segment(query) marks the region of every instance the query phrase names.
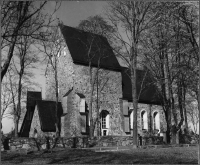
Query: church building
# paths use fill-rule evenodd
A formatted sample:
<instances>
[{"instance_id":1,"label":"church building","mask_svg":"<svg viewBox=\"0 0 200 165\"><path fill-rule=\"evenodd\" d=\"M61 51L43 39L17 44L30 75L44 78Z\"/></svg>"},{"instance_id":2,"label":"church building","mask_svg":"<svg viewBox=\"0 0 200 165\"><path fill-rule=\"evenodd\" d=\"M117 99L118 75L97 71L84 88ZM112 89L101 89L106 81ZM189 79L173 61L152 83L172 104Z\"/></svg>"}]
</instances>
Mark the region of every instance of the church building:
<instances>
[{"instance_id":1,"label":"church building","mask_svg":"<svg viewBox=\"0 0 200 165\"><path fill-rule=\"evenodd\" d=\"M65 43L63 48L58 55L58 66L59 104L58 113L60 120L59 128L61 132L61 137L87 136L89 133L90 122L89 115L89 101L91 98L91 79L94 83L92 99L93 120L96 122L99 115L100 119L100 136L106 136L110 135L117 136L131 136L133 129L133 119L132 90L129 69L120 65L109 44L105 37L87 32L64 25L60 25L60 36L64 39ZM43 136L47 134L52 135L55 131L55 88L54 75L51 66L48 65L45 73L46 79L46 87L45 100L42 101L41 92L28 91L27 96L27 110L20 132L20 136L28 137L32 137L36 130L39 136ZM163 136L166 130L165 120L157 87L148 70L142 70L138 69L137 74L138 121L138 133L142 135L149 132ZM97 135L97 128L96 123L94 134Z\"/></svg>"}]
</instances>

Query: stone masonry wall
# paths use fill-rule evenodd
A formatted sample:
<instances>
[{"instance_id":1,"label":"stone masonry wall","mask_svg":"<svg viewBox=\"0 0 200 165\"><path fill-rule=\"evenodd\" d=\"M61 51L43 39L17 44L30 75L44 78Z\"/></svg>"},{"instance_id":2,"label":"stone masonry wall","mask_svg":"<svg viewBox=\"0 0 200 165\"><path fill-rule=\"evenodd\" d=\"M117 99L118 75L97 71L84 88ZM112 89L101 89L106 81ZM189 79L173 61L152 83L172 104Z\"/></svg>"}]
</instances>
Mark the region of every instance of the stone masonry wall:
<instances>
[{"instance_id":1,"label":"stone masonry wall","mask_svg":"<svg viewBox=\"0 0 200 165\"><path fill-rule=\"evenodd\" d=\"M114 146L112 147L121 146L129 146L129 147L133 145L133 137L127 136L105 136L100 138L95 137L91 139L87 137L83 137L77 136L78 137L65 138L67 137L61 138L59 138L57 142L56 147L63 148L63 147L68 148L78 148L99 147L109 147ZM47 140L47 139L43 137L44 138L12 138L8 140L9 150L14 151L23 151L24 154L27 154L28 151L37 151L38 149L42 150L43 149L47 149L49 144L50 149L53 146L55 139L51 137ZM163 144L162 137L152 137L148 138L143 138L142 140L142 144L138 139L138 146L143 145L150 145L155 144L153 145Z\"/></svg>"},{"instance_id":2,"label":"stone masonry wall","mask_svg":"<svg viewBox=\"0 0 200 165\"><path fill-rule=\"evenodd\" d=\"M67 97L67 113L66 115L62 117L62 127L61 125L62 134L61 132L62 137L70 137L81 136L81 128L79 123L78 122L78 116L79 112L78 105L75 92L73 91L75 90L71 90Z\"/></svg>"},{"instance_id":3,"label":"stone masonry wall","mask_svg":"<svg viewBox=\"0 0 200 165\"><path fill-rule=\"evenodd\" d=\"M100 112L103 110L107 110L110 115L110 125L108 131L110 135L123 135L123 130L121 126L121 120L122 122L120 110L119 98L122 98L122 84L121 73L113 71L105 70L99 70L98 79L98 88L99 92L98 93ZM70 89L74 88L73 89L74 93L80 93L85 96L87 107L89 103L90 85L89 67L75 64L74 65L71 56L67 47L63 49L59 58L59 70L58 74L59 78L59 97L61 102L63 97ZM53 76L50 67L47 72L46 87L46 99L55 100L55 92L52 88L54 83ZM74 117L79 118L80 114L78 110L73 110L76 114L69 112L71 110L70 108L66 110L68 114L63 117L62 121L63 125L67 128L66 124L63 123L65 121L69 121L69 118L67 116L71 115ZM95 83L94 91L93 96L93 110L96 111L97 93L97 83ZM77 106L75 102L71 103L78 108L78 104ZM95 73L95 67L92 72ZM96 117L96 113L94 113L94 118ZM70 123L75 123L75 120L72 122ZM65 105L62 107L66 107ZM75 124L78 125L80 124Z\"/></svg>"},{"instance_id":4,"label":"stone masonry wall","mask_svg":"<svg viewBox=\"0 0 200 165\"><path fill-rule=\"evenodd\" d=\"M43 135L42 134L40 122L39 117L37 106L36 105L34 112L31 125L29 135L29 137L34 137L34 129L36 129L39 136Z\"/></svg>"},{"instance_id":5,"label":"stone masonry wall","mask_svg":"<svg viewBox=\"0 0 200 165\"><path fill-rule=\"evenodd\" d=\"M153 113L157 111L159 113L160 117L160 132L166 132L167 130L167 124L165 119L165 115L162 107L161 106L153 105L152 108L152 112L151 116L153 116Z\"/></svg>"},{"instance_id":6,"label":"stone masonry wall","mask_svg":"<svg viewBox=\"0 0 200 165\"><path fill-rule=\"evenodd\" d=\"M89 105L90 84L89 67L81 65L74 64L71 56L69 51L66 46L61 52L59 59L58 73L59 81L59 99L62 103L64 110L67 114L61 118L62 128L61 135L64 136L80 136L80 123L76 120L80 118L79 107L78 103L75 98L77 93L84 94L87 106ZM124 117L120 110L120 98L122 98L122 84L121 73L119 72L104 70L100 70L98 76L98 93L100 112L103 110L107 110L110 116L109 121L109 135L126 135L124 132ZM147 111L148 115L148 131L150 131L152 126L152 118L154 111L158 111L160 118L160 127L162 131L165 131L165 122L164 115L160 106L151 105L151 111L148 104L138 104L138 133L142 134L141 123L141 111L143 110ZM46 88L46 100L55 100L54 80L51 68L47 69ZM93 112L96 111L97 95L97 83L95 83L93 97ZM73 92L67 102L68 103L62 101L67 92L73 88ZM132 107L131 103L129 103L129 107ZM95 67L92 72L95 73ZM94 112L94 117L96 117L96 113Z\"/></svg>"},{"instance_id":7,"label":"stone masonry wall","mask_svg":"<svg viewBox=\"0 0 200 165\"><path fill-rule=\"evenodd\" d=\"M59 92L59 96L60 100L58 101L62 101L62 97L73 87L74 82L74 74L73 63L72 58L67 47L66 47L64 48L63 48L60 54L58 66L58 76ZM46 77L46 86L45 99L48 100L55 100L55 85L54 74L52 69L50 65L49 65L46 72L47 76Z\"/></svg>"},{"instance_id":8,"label":"stone masonry wall","mask_svg":"<svg viewBox=\"0 0 200 165\"><path fill-rule=\"evenodd\" d=\"M103 110L107 110L108 111L110 116L109 121L110 126L109 124L108 134L111 135L122 135L123 131L121 126L120 107L119 100L122 96L122 86L121 73L119 72L104 70L100 70L98 76L98 95L100 112L99 113ZM89 79L90 79L89 74L89 67L86 66L74 65L74 70L75 74L74 81L74 89L75 93L82 93L85 97L87 106L88 105L89 105L90 88ZM98 116L96 116L97 96L97 83L95 83L93 97L93 117L94 119Z\"/></svg>"},{"instance_id":9,"label":"stone masonry wall","mask_svg":"<svg viewBox=\"0 0 200 165\"><path fill-rule=\"evenodd\" d=\"M163 111L161 106L145 104L141 103L138 103L137 119L138 119L137 123L138 129L138 135L139 133L142 137L143 136L147 133L152 135L153 133L153 116L154 112L158 112L158 113L160 117L160 132L165 132L166 130L166 123ZM148 127L147 131L143 131L142 129L141 120L141 115L142 111L148 112L147 113L147 119ZM132 107L133 107L132 102L130 102L128 103L129 111L129 117L131 117ZM131 123L132 121L130 119L130 133L125 133L128 135L132 135L132 129L131 127L132 123ZM122 114L122 127L124 127L124 117ZM123 114L123 113L124 112L120 113ZM121 105L122 107L122 102Z\"/></svg>"},{"instance_id":10,"label":"stone masonry wall","mask_svg":"<svg viewBox=\"0 0 200 165\"><path fill-rule=\"evenodd\" d=\"M141 112L146 110L147 114L148 130L146 130L150 133L153 133L153 116L154 112L158 112L160 119L160 132L165 132L166 130L166 123L163 111L161 106L153 105L143 104L139 103L141 104L138 104L138 133L141 135L143 135L144 132L142 131L141 124Z\"/></svg>"}]
</instances>

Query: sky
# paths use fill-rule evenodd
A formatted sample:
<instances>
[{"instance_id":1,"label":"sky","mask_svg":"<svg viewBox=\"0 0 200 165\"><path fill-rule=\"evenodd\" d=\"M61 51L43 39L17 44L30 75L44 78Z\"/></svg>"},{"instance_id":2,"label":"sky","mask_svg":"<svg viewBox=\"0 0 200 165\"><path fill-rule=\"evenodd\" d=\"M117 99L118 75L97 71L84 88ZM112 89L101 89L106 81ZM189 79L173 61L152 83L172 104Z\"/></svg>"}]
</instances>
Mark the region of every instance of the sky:
<instances>
[{"instance_id":1,"label":"sky","mask_svg":"<svg viewBox=\"0 0 200 165\"><path fill-rule=\"evenodd\" d=\"M105 1L62 1L61 7L59 9L54 15L54 18L58 18L62 21L64 25L66 25L74 27L78 26L79 22L82 20L86 19L90 16L93 16L98 15L103 13L104 6L108 3ZM39 64L38 69L34 69L33 72L35 73L35 77L33 81L34 81L40 84L40 86L35 90L42 91L42 98L45 99L45 74L44 76L46 66L44 63L43 65ZM7 133L11 131L14 127L13 121L10 119L11 120L5 119L3 119L2 124L3 124L3 128L2 129L4 133ZM46 11L50 14L53 10L55 6L55 1L48 1L46 8Z\"/></svg>"}]
</instances>

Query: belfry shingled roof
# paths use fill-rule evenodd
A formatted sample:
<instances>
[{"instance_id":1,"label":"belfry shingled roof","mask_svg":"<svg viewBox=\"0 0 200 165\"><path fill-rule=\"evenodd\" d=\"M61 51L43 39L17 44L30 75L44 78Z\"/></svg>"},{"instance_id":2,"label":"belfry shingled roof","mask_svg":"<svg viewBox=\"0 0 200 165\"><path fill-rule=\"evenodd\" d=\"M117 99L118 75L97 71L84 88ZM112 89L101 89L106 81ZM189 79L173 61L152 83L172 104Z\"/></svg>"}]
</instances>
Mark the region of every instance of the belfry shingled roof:
<instances>
[{"instance_id":1,"label":"belfry shingled roof","mask_svg":"<svg viewBox=\"0 0 200 165\"><path fill-rule=\"evenodd\" d=\"M79 64L85 65L89 66L89 60L91 60L91 65L95 67L98 67L98 62L100 58L101 60L100 64L99 62L101 68L112 70L120 71L121 69L120 65L109 44L106 38L102 36L95 34L83 31L78 29L63 25L59 25L63 36L68 47L70 53L72 57L74 63Z\"/></svg>"},{"instance_id":2,"label":"belfry shingled roof","mask_svg":"<svg viewBox=\"0 0 200 165\"><path fill-rule=\"evenodd\" d=\"M151 77L150 72L146 70L137 70L136 73L136 83L138 103L153 104L160 105L162 104L160 95L158 93L158 89L155 84L152 78ZM130 71L128 68L124 67L122 67L122 83L123 99L130 100L128 101L132 101L132 88L130 76Z\"/></svg>"}]
</instances>

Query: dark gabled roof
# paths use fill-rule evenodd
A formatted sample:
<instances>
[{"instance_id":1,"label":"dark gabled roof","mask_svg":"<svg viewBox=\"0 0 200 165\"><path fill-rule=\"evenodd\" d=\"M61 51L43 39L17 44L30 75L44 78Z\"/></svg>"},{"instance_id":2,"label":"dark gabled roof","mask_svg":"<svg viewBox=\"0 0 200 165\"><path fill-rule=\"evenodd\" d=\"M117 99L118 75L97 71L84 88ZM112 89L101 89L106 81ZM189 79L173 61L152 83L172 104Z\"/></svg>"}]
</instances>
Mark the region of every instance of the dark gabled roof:
<instances>
[{"instance_id":1,"label":"dark gabled roof","mask_svg":"<svg viewBox=\"0 0 200 165\"><path fill-rule=\"evenodd\" d=\"M55 126L56 118L55 114L56 102L54 101L47 101L41 100L39 101L40 100L36 101L36 104L38 108L38 112L40 120L41 128L42 131L45 132L55 132L56 130ZM58 104L58 116L60 117L62 115L63 111L62 106L60 101Z\"/></svg>"},{"instance_id":2,"label":"dark gabled roof","mask_svg":"<svg viewBox=\"0 0 200 165\"><path fill-rule=\"evenodd\" d=\"M31 123L32 119L35 106L36 100L42 100L42 93L40 92L31 91L27 91L27 110L23 121L21 126L19 136L22 137L27 137L29 136L30 126L31 128ZM31 111L32 113L30 113ZM29 116L27 115L29 114ZM29 117L29 119L27 118ZM30 115L31 114L31 117Z\"/></svg>"},{"instance_id":3,"label":"dark gabled roof","mask_svg":"<svg viewBox=\"0 0 200 165\"><path fill-rule=\"evenodd\" d=\"M35 101L38 100L42 100L42 96L41 92L29 91L27 91L27 106L34 106L35 105Z\"/></svg>"},{"instance_id":4,"label":"dark gabled roof","mask_svg":"<svg viewBox=\"0 0 200 165\"><path fill-rule=\"evenodd\" d=\"M120 71L121 68L119 63L110 46L106 38L102 36L95 34L83 31L78 29L63 25L59 25L62 33L71 55L74 63L88 66L89 64L89 59L92 59L91 64L92 62L92 66L97 67L98 67L98 63L99 59L101 59L100 66L102 68L111 70ZM88 51L90 46L91 46L91 51ZM89 57L88 59L88 52L90 52Z\"/></svg>"},{"instance_id":5,"label":"dark gabled roof","mask_svg":"<svg viewBox=\"0 0 200 165\"><path fill-rule=\"evenodd\" d=\"M150 72L146 70L137 70L136 74L137 78L137 97L139 96L138 104L139 103L152 104L161 105L161 98L159 97L158 90L152 78L151 77ZM122 81L123 99L125 99L131 101L132 101L132 89L130 75L130 71L128 68L124 67L122 67Z\"/></svg>"},{"instance_id":6,"label":"dark gabled roof","mask_svg":"<svg viewBox=\"0 0 200 165\"><path fill-rule=\"evenodd\" d=\"M45 132L54 132L56 131L55 124L56 119L55 116L55 108L56 102L54 101L48 101L42 100L42 96L41 92L28 91L27 94L27 110L21 127L20 132L20 137L29 137L29 134L32 121L34 112L35 111L35 107L37 104L39 117L40 118L41 130ZM63 112L62 106L60 102L58 104L58 116L61 116ZM32 116L31 117L29 112L32 112ZM60 126L59 124L59 128L60 130ZM28 114L29 113L29 116Z\"/></svg>"},{"instance_id":7,"label":"dark gabled roof","mask_svg":"<svg viewBox=\"0 0 200 165\"><path fill-rule=\"evenodd\" d=\"M80 93L75 93L81 98L85 98L85 96L84 95Z\"/></svg>"}]
</instances>

